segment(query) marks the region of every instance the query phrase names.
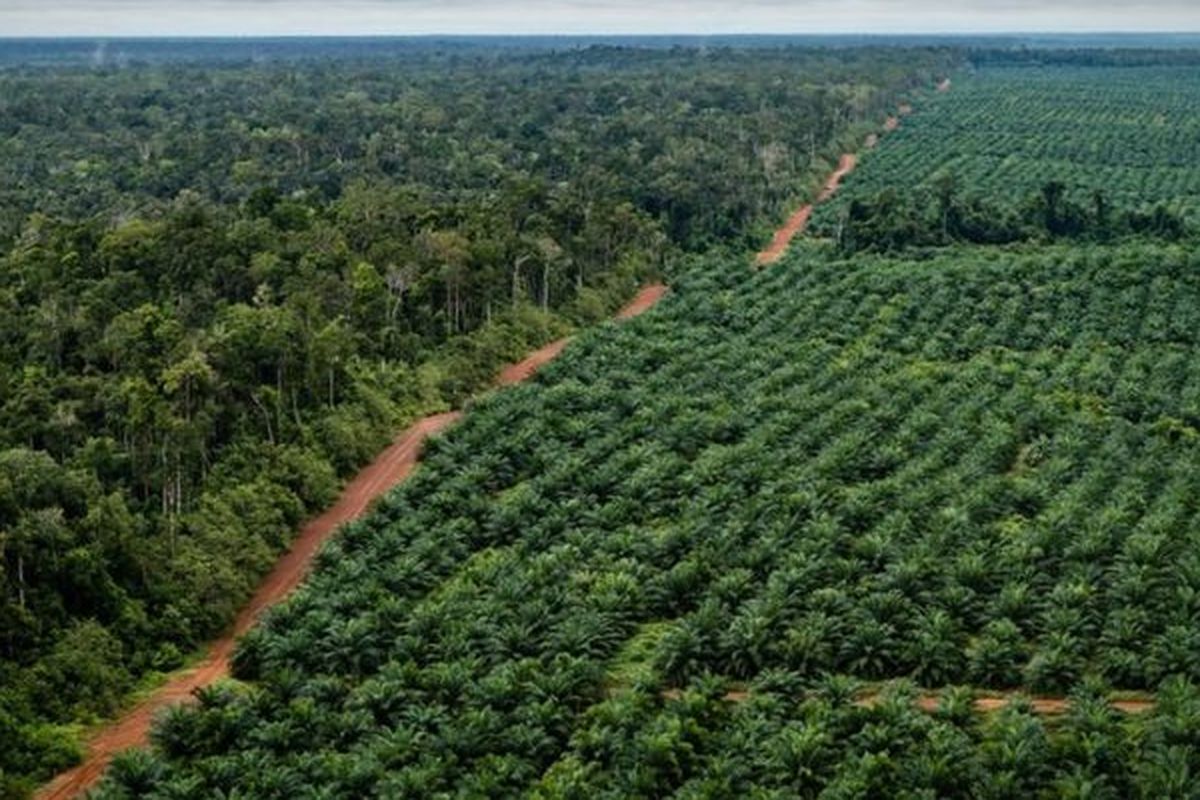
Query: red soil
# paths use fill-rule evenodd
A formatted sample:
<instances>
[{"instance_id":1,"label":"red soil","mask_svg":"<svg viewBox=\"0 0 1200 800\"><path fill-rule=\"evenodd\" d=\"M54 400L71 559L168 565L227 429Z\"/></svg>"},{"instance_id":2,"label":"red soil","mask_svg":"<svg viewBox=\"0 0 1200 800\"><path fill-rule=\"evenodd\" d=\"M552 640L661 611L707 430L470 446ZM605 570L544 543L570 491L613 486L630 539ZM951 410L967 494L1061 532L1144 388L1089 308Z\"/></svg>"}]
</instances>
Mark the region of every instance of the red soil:
<instances>
[{"instance_id":1,"label":"red soil","mask_svg":"<svg viewBox=\"0 0 1200 800\"><path fill-rule=\"evenodd\" d=\"M1027 697L1034 713L1043 716L1058 716L1069 712L1069 702L1066 698L1048 697ZM1022 695L1012 693L1001 696L977 698L973 701L975 710L980 713L993 713L1001 710ZM1111 700L1110 705L1116 710L1130 715L1152 711L1156 703L1150 700ZM921 711L934 712L940 707L940 697L931 693L917 697L915 704ZM868 695L856 700L856 704L865 707L875 706L880 699L878 695Z\"/></svg>"},{"instance_id":2,"label":"red soil","mask_svg":"<svg viewBox=\"0 0 1200 800\"><path fill-rule=\"evenodd\" d=\"M1069 704L1067 700L1062 698L1034 697L1029 699L1035 713L1042 715L1060 715L1066 713L1069 709ZM1110 705L1115 709L1124 713L1133 714L1145 713L1154 710L1155 702L1151 700L1110 700ZM975 701L975 708L982 712L990 712L1000 710L1012 700L1013 696L994 698L980 698ZM922 698L922 708L926 707L924 702L928 700L933 709L937 707L936 698Z\"/></svg>"},{"instance_id":3,"label":"red soil","mask_svg":"<svg viewBox=\"0 0 1200 800\"><path fill-rule=\"evenodd\" d=\"M821 192L817 198L817 203L826 201L835 194L845 176L852 172L857 165L857 156L853 154L843 154L840 159L838 167L827 180Z\"/></svg>"},{"instance_id":4,"label":"red soil","mask_svg":"<svg viewBox=\"0 0 1200 800\"><path fill-rule=\"evenodd\" d=\"M622 320L631 319L644 313L660 301L667 291L667 287L662 284L654 284L645 287L623 308L615 315L615 319Z\"/></svg>"},{"instance_id":5,"label":"red soil","mask_svg":"<svg viewBox=\"0 0 1200 800\"><path fill-rule=\"evenodd\" d=\"M1065 714L1069 709L1069 701L1063 698L1041 697L1028 698L1034 713L1044 716L1053 716ZM977 698L973 701L975 709L978 713L993 713L1001 710L1011 702L1022 696L1018 693L1010 693L1002 696ZM1151 700L1111 700L1110 704L1115 710L1129 714L1145 713L1153 710L1155 703ZM920 710L931 713L938 710L942 698L935 694L924 694L917 697L913 704ZM882 698L880 694L873 693L860 696L854 701L855 705L864 708L871 708L879 704ZM726 693L723 698L728 703L740 703L748 701L751 697L751 693L744 690L734 690ZM680 689L667 689L660 693L663 698L669 700L679 700L682 696Z\"/></svg>"},{"instance_id":6,"label":"red soil","mask_svg":"<svg viewBox=\"0 0 1200 800\"><path fill-rule=\"evenodd\" d=\"M843 178L853 170L857 163L857 156L853 154L843 154L837 169L831 174L814 203L805 205L798 209L775 234L769 247L758 254L755 262L758 267L777 263L782 257L793 239L805 230L812 213L815 204L826 201L835 194Z\"/></svg>"},{"instance_id":7,"label":"red soil","mask_svg":"<svg viewBox=\"0 0 1200 800\"><path fill-rule=\"evenodd\" d=\"M536 351L523 360L504 369L497 378L497 384L502 387L527 380L543 366L558 356L570 341L569 337L553 342ZM645 287L624 307L614 315L617 320L626 320L636 317L653 307L668 290L664 284L653 284Z\"/></svg>"},{"instance_id":8,"label":"red soil","mask_svg":"<svg viewBox=\"0 0 1200 800\"><path fill-rule=\"evenodd\" d=\"M417 422L399 436L392 445L352 479L334 505L318 517L306 524L288 552L279 560L224 636L213 643L203 660L195 667L178 673L123 717L97 732L87 743L87 759L75 768L60 775L37 794L38 799L69 798L85 790L98 779L113 756L124 749L144 744L156 712L169 705L189 700L195 690L211 684L229 675L229 661L236 639L250 629L264 610L282 600L301 582L320 547L336 529L360 516L374 500L408 475L416 465L422 445L427 438L447 427L461 416L457 411L427 417Z\"/></svg>"},{"instance_id":9,"label":"red soil","mask_svg":"<svg viewBox=\"0 0 1200 800\"><path fill-rule=\"evenodd\" d=\"M856 167L857 157L853 154L845 154L841 158L838 168L833 172L813 204L804 205L797 210L774 235L771 244L756 256L755 265L760 267L774 264L781 259L793 239L806 229L815 204L828 200L837 190L842 179ZM913 107L905 102L898 107L897 114L889 116L885 121L883 127L884 132L892 132L898 129L901 123L900 117L913 113ZM864 148L869 150L877 146L881 135L873 132L865 139ZM938 91L947 91L951 80L947 78L939 84Z\"/></svg>"},{"instance_id":10,"label":"red soil","mask_svg":"<svg viewBox=\"0 0 1200 800\"><path fill-rule=\"evenodd\" d=\"M497 385L506 386L525 381L533 375L543 366L557 357L569 342L570 338L563 338L546 345L533 353L520 362L511 365L502 370L497 380Z\"/></svg>"},{"instance_id":11,"label":"red soil","mask_svg":"<svg viewBox=\"0 0 1200 800\"><path fill-rule=\"evenodd\" d=\"M449 412L420 419L400 435L391 446L352 479L334 505L304 527L287 554L281 557L226 633L211 644L203 660L197 666L179 672L122 717L100 729L87 742L85 759L77 766L61 774L36 793L37 800L67 800L82 793L97 782L114 756L123 750L145 745L156 714L167 706L190 701L196 691L229 675L229 662L237 640L251 628L263 611L281 601L302 582L322 544L341 526L361 516L381 496L406 478L417 465L424 440L448 427L462 416L460 412ZM560 353L570 339L563 339L541 348L524 361L504 369L496 381L502 386L525 380ZM645 287L615 318L628 319L645 312L661 299L668 289L660 284Z\"/></svg>"}]
</instances>

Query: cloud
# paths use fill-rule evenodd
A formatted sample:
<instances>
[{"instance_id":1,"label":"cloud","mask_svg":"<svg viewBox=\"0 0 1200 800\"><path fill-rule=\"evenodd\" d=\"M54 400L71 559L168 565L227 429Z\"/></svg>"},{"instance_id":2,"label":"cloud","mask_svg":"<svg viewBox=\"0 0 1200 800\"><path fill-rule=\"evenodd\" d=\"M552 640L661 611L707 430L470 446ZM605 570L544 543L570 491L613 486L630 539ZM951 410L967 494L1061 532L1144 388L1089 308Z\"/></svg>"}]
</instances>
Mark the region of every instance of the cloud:
<instances>
[{"instance_id":1,"label":"cloud","mask_svg":"<svg viewBox=\"0 0 1200 800\"><path fill-rule=\"evenodd\" d=\"M0 35L189 35L515 33L753 33L907 32L1084 31L1200 31L1200 4L1195 0L837 0L541 0L344 0L337 2L314 0L0 0Z\"/></svg>"}]
</instances>

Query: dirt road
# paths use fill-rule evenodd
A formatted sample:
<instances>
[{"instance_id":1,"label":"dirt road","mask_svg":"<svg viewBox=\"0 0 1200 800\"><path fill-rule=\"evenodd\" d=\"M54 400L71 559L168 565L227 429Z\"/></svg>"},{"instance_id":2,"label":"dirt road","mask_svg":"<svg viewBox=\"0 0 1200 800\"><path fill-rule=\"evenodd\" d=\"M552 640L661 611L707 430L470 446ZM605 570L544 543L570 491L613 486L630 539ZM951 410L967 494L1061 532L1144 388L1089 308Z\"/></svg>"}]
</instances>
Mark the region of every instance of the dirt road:
<instances>
[{"instance_id":1,"label":"dirt road","mask_svg":"<svg viewBox=\"0 0 1200 800\"><path fill-rule=\"evenodd\" d=\"M1018 698L1028 699L1034 713L1043 716L1055 716L1065 714L1069 709L1069 702L1066 698L1029 696L1014 692L999 696L974 698L974 708L977 713L993 713L999 711ZM1109 702L1115 710L1129 714L1145 713L1154 710L1155 702L1147 699L1114 699ZM917 696L913 704L922 711L933 713L939 708L942 699L938 694L928 693ZM868 693L856 697L853 702L858 707L871 708L879 704L883 696L877 693ZM750 700L752 694L745 690L732 690L723 695L723 700L730 703L741 703ZM679 689L669 689L662 692L662 698L676 701L683 696Z\"/></svg>"},{"instance_id":2,"label":"dirt road","mask_svg":"<svg viewBox=\"0 0 1200 800\"><path fill-rule=\"evenodd\" d=\"M664 284L653 284L645 287L624 307L616 313L615 320L627 320L643 314L659 302L668 291L668 287Z\"/></svg>"},{"instance_id":3,"label":"dirt road","mask_svg":"<svg viewBox=\"0 0 1200 800\"><path fill-rule=\"evenodd\" d=\"M1019 697L1023 697L1029 701L1034 713L1043 716L1057 716L1067 713L1070 707L1068 699L1053 697L1034 697L1014 693L995 697L979 697L974 700L974 707L977 713L992 713L1000 711ZM1110 700L1110 704L1115 710L1129 714L1145 713L1153 710L1155 703L1150 700ZM917 697L916 706L925 712L934 712L939 708L941 699L937 694L928 694ZM879 695L870 695L857 699L856 704L865 707L871 707L879 701Z\"/></svg>"},{"instance_id":4,"label":"dirt road","mask_svg":"<svg viewBox=\"0 0 1200 800\"><path fill-rule=\"evenodd\" d=\"M534 352L520 362L506 367L500 374L496 383L501 386L506 386L524 381L531 377L544 365L557 357L570 341L570 338L563 338L547 345Z\"/></svg>"},{"instance_id":5,"label":"dirt road","mask_svg":"<svg viewBox=\"0 0 1200 800\"><path fill-rule=\"evenodd\" d=\"M835 194L843 178L853 170L857 163L857 156L853 154L843 154L838 166L826 181L814 203L801 206L775 234L770 245L758 254L755 260L756 266L766 266L778 262L786 252L792 240L805 230L814 208L815 204L826 201ZM868 147L872 143L868 139Z\"/></svg>"},{"instance_id":6,"label":"dirt road","mask_svg":"<svg viewBox=\"0 0 1200 800\"><path fill-rule=\"evenodd\" d=\"M283 599L301 582L320 547L336 529L361 515L373 501L409 474L416 466L423 441L457 420L461 414L450 412L421 419L400 435L391 446L352 479L334 505L318 517L306 524L290 549L277 563L236 618L228 633L213 643L204 659L195 667L178 673L123 717L97 732L87 745L87 758L79 766L61 775L37 794L37 798L70 798L92 785L101 775L113 755L125 749L144 744L155 714L165 706L188 700L196 689L209 685L228 675L230 658L237 638L249 630L263 611Z\"/></svg>"},{"instance_id":7,"label":"dirt road","mask_svg":"<svg viewBox=\"0 0 1200 800\"><path fill-rule=\"evenodd\" d=\"M194 667L174 674L167 682L122 717L95 732L87 742L85 760L40 789L34 797L38 800L68 800L87 790L99 780L112 758L122 750L145 745L156 713L169 705L189 701L195 691L229 675L229 661L238 638L246 633L264 610L281 601L302 582L322 544L341 526L361 516L377 498L405 479L417 465L424 441L461 418L461 412L449 412L420 419L400 435L395 442L349 482L334 505L304 527L288 552L282 556L235 620L228 632L211 644L205 658ZM563 339L541 348L524 361L504 369L496 380L501 386L523 381L560 353L570 340ZM666 292L666 287L659 284L645 287L615 318L628 320L650 309Z\"/></svg>"},{"instance_id":8,"label":"dirt road","mask_svg":"<svg viewBox=\"0 0 1200 800\"><path fill-rule=\"evenodd\" d=\"M536 351L523 360L504 369L497 378L497 385L506 386L526 380L538 371L543 366L557 357L570 341L569 337L551 343ZM667 286L660 284L645 286L626 306L616 313L615 318L619 320L631 319L643 313L656 304L667 291Z\"/></svg>"},{"instance_id":9,"label":"dirt road","mask_svg":"<svg viewBox=\"0 0 1200 800\"><path fill-rule=\"evenodd\" d=\"M853 170L857 163L857 156L853 154L843 154L838 166L827 180L821 192L813 203L802 206L790 216L783 226L776 231L769 246L755 257L755 266L759 267L771 265L779 261L786 252L792 240L806 229L815 205L827 200L835 194L843 178ZM901 117L913 113L913 108L908 102L899 106L896 114L888 117L883 124L883 131L886 133L896 131L901 125ZM864 149L870 150L877 146L881 135L873 132L865 140ZM951 80L947 78L937 85L937 92L949 91Z\"/></svg>"}]
</instances>

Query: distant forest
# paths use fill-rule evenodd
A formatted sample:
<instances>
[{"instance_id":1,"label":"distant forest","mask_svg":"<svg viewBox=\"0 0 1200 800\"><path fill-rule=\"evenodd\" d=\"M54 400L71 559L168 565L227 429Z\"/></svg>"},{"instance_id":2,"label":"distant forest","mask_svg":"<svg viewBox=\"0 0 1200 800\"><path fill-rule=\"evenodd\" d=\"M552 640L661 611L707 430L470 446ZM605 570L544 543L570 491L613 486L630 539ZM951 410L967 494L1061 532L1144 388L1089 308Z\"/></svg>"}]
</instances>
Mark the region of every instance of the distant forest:
<instances>
[{"instance_id":1,"label":"distant forest","mask_svg":"<svg viewBox=\"0 0 1200 800\"><path fill-rule=\"evenodd\" d=\"M549 36L282 37L194 38L69 38L58 39L0 38L0 66L19 69L52 66L124 67L151 64L183 63L212 64L235 62L310 61L333 58L343 61L386 60L427 60L431 57L505 57L537 51L566 52L602 47L627 49L695 49L863 48L867 47L968 49L981 59L1008 58L1010 53L1041 54L1060 50L1095 51L1119 49L1164 51L1200 48L1200 34L1039 34L971 36L945 35L789 35Z\"/></svg>"}]
</instances>

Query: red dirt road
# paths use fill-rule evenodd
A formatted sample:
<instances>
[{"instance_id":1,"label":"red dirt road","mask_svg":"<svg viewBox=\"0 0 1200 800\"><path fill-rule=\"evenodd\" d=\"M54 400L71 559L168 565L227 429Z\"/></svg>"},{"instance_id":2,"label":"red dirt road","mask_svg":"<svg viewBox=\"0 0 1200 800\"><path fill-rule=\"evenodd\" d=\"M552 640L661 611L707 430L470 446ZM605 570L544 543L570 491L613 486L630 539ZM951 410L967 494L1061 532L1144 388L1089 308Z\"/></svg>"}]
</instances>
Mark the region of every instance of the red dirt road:
<instances>
[{"instance_id":1,"label":"red dirt road","mask_svg":"<svg viewBox=\"0 0 1200 800\"><path fill-rule=\"evenodd\" d=\"M653 284L645 287L624 307L616 313L615 320L628 320L643 314L659 302L668 291L668 287L663 284Z\"/></svg>"},{"instance_id":2,"label":"red dirt road","mask_svg":"<svg viewBox=\"0 0 1200 800\"><path fill-rule=\"evenodd\" d=\"M844 177L854 170L857 165L858 157L854 154L842 154L838 166L827 180L816 201L818 203L826 201L836 193Z\"/></svg>"},{"instance_id":3,"label":"red dirt road","mask_svg":"<svg viewBox=\"0 0 1200 800\"><path fill-rule=\"evenodd\" d=\"M98 781L114 756L125 749L146 745L155 715L167 706L191 700L194 692L227 676L236 640L250 629L263 611L281 601L303 581L320 547L341 526L361 516L373 502L405 478L416 468L424 441L458 420L463 415L456 411L426 417L411 425L395 442L349 482L334 505L304 527L288 552L282 556L235 620L228 632L211 644L205 658L195 667L176 673L154 693L117 720L99 730L87 741L85 761L46 784L35 795L36 800L69 800L90 788ZM503 386L525 380L562 351L570 339L563 339L541 348L525 360L502 370L496 384ZM636 317L653 307L668 290L664 285L656 284L644 288L615 317L622 320Z\"/></svg>"},{"instance_id":4,"label":"red dirt road","mask_svg":"<svg viewBox=\"0 0 1200 800\"><path fill-rule=\"evenodd\" d=\"M557 357L570 341L570 338L562 338L543 347L531 354L522 361L507 367L501 372L496 383L501 386L506 386L525 381L533 375L543 366Z\"/></svg>"},{"instance_id":5,"label":"red dirt road","mask_svg":"<svg viewBox=\"0 0 1200 800\"><path fill-rule=\"evenodd\" d=\"M838 189L842 179L854 169L857 163L857 155L844 153L837 168L827 180L821 192L813 203L804 205L791 215L782 227L776 231L770 244L766 249L757 254L755 261L757 267L767 266L778 262L786 252L792 240L806 229L815 205L829 199ZM886 133L896 131L901 126L901 117L913 113L913 107L907 103L899 105L896 114L888 117L884 123L882 130ZM870 150L877 146L881 135L873 132L865 140L864 149ZM949 91L951 79L947 78L938 84L937 92Z\"/></svg>"},{"instance_id":6,"label":"red dirt road","mask_svg":"<svg viewBox=\"0 0 1200 800\"><path fill-rule=\"evenodd\" d=\"M853 154L843 154L837 168L826 181L814 203L801 206L775 234L770 245L756 256L755 266L766 266L779 262L793 239L805 230L816 203L824 202L835 194L843 178L851 172L857 164L857 156Z\"/></svg>"},{"instance_id":7,"label":"red dirt road","mask_svg":"<svg viewBox=\"0 0 1200 800\"><path fill-rule=\"evenodd\" d=\"M502 387L527 380L543 366L557 357L571 340L569 337L551 343L536 351L523 360L504 369L497 378L497 384ZM652 308L666 293L667 287L661 283L644 287L625 307L616 313L615 320L625 320L633 318Z\"/></svg>"},{"instance_id":8,"label":"red dirt road","mask_svg":"<svg viewBox=\"0 0 1200 800\"><path fill-rule=\"evenodd\" d=\"M353 478L334 505L318 517L306 524L290 549L277 563L236 618L229 632L213 643L204 659L195 667L178 673L146 699L113 724L102 729L88 742L86 760L41 789L36 796L45 800L73 797L95 783L116 753L145 743L154 717L158 711L171 704L188 701L195 690L211 684L229 675L229 661L236 639L247 632L264 610L280 601L300 584L320 547L336 529L360 516L374 500L408 475L416 466L422 445L428 437L444 429L461 416L457 411L423 418L402 433L393 444Z\"/></svg>"}]
</instances>

